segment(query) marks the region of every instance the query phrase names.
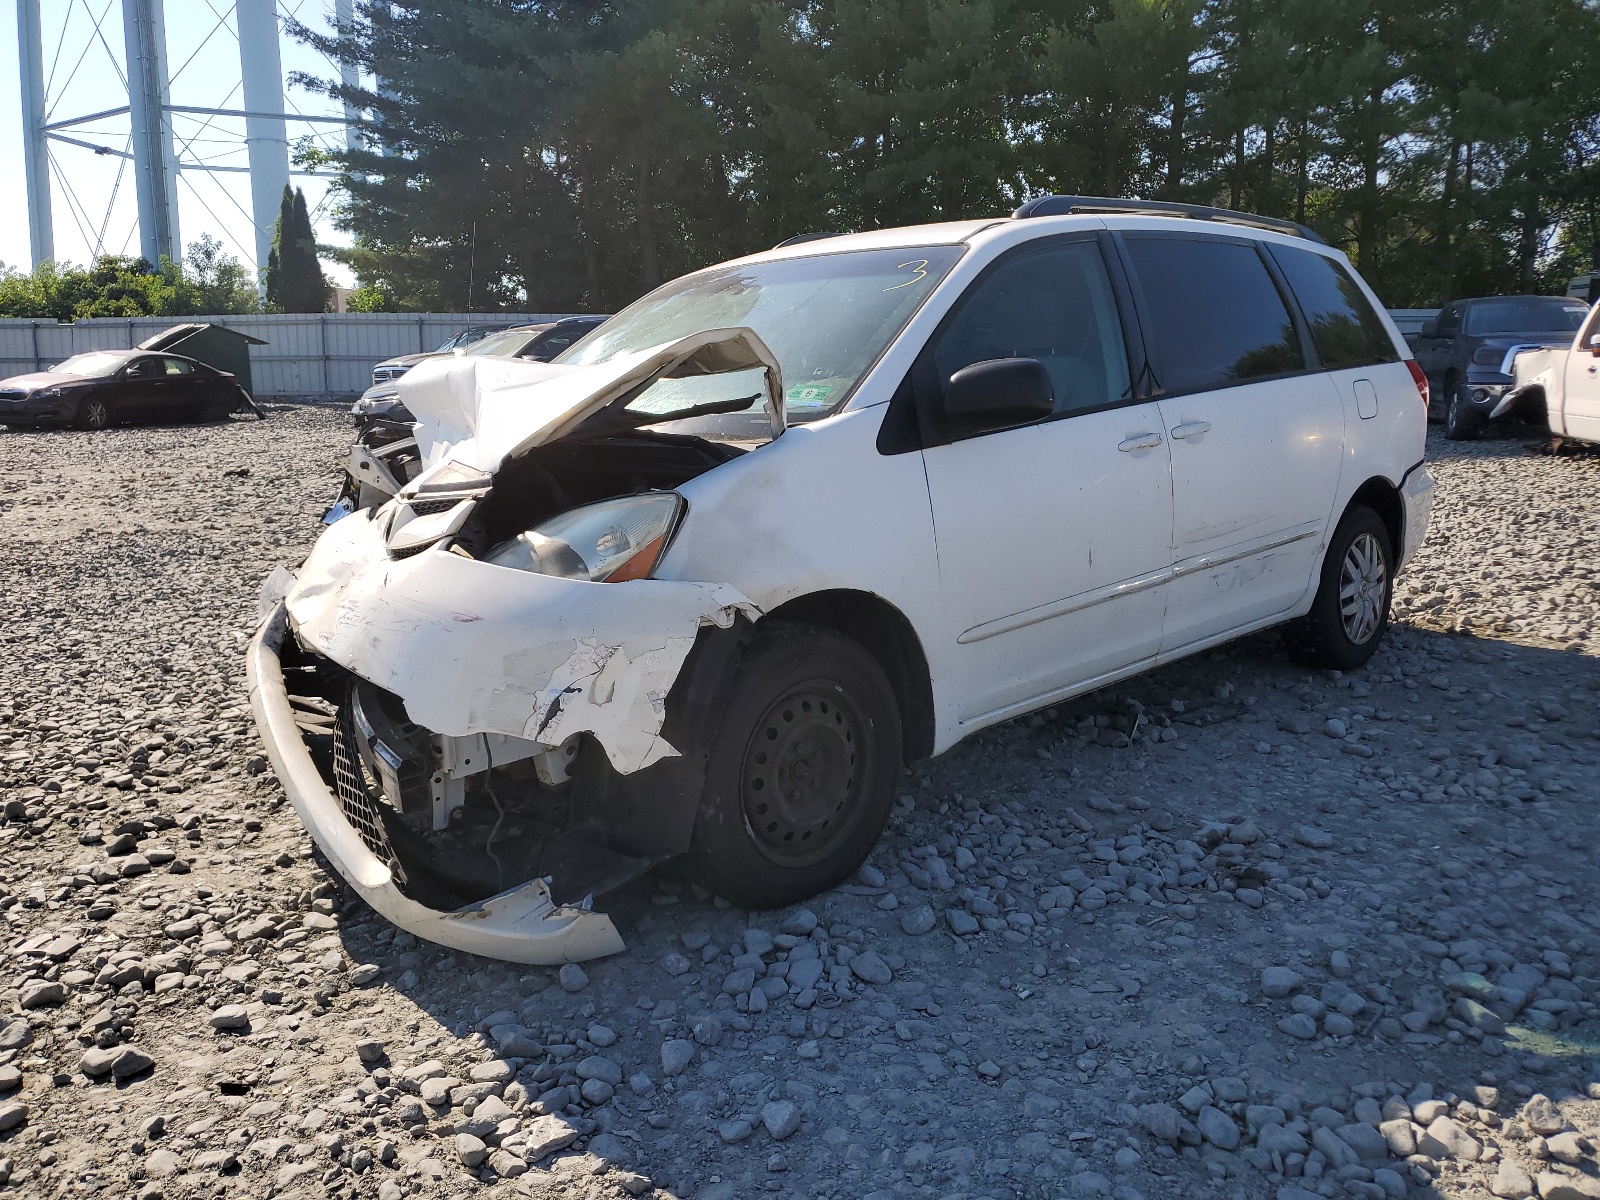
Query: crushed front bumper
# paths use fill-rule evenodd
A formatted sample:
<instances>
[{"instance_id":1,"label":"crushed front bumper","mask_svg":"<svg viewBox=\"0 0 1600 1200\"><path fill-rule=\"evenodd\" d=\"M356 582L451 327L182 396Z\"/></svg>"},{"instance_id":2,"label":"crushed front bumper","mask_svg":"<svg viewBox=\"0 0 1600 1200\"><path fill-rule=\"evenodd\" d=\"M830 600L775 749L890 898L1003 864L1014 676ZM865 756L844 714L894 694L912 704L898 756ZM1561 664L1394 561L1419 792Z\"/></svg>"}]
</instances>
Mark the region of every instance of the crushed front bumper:
<instances>
[{"instance_id":1,"label":"crushed front bumper","mask_svg":"<svg viewBox=\"0 0 1600 1200\"><path fill-rule=\"evenodd\" d=\"M247 679L253 714L271 763L299 817L334 867L372 908L394 924L422 938L468 952L519 963L546 964L581 961L619 952L625 947L610 919L603 914L554 904L546 884L537 879L457 911L438 911L408 898L397 885L389 866L372 853L344 814L304 744L285 686L279 654L289 630L286 610L280 602L267 617L250 646L247 661Z\"/></svg>"}]
</instances>

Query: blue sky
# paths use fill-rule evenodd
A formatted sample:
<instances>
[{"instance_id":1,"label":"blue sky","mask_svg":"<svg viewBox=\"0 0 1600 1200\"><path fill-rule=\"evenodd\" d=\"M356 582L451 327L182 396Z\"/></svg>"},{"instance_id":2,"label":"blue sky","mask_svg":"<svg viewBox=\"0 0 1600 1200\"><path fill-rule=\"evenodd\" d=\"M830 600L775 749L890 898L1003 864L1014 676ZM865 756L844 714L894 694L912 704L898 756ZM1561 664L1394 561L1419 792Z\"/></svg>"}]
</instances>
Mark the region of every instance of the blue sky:
<instances>
[{"instance_id":1,"label":"blue sky","mask_svg":"<svg viewBox=\"0 0 1600 1200\"><path fill-rule=\"evenodd\" d=\"M54 121L125 105L126 94L117 72L122 58L121 0L41 0L49 120ZM56 175L52 196L57 261L88 262L98 245L107 253L138 253L135 200L128 161L53 141L51 149ZM238 44L230 0L164 0L168 67L173 105L240 109ZM0 188L0 263L26 270L29 265L29 238L22 169L21 112L17 50L17 0L4 0L0 14L0 163L11 186ZM253 265L254 251L247 175L195 171L181 173L178 188L181 238L185 246L207 232L247 265ZM242 119L175 116L180 160L245 166ZM125 150L129 126L125 115L62 131L80 140ZM315 178L296 179L312 208L320 242L338 244L345 241L327 218L326 181ZM318 54L284 37L280 45L285 75L296 70L323 77L335 76L336 68ZM331 28L333 0L279 0L280 11L318 29ZM325 98L285 85L287 111L337 116L339 108ZM343 145L339 126L290 124L290 140L312 133L325 146ZM333 282L349 283L346 269L324 262Z\"/></svg>"}]
</instances>

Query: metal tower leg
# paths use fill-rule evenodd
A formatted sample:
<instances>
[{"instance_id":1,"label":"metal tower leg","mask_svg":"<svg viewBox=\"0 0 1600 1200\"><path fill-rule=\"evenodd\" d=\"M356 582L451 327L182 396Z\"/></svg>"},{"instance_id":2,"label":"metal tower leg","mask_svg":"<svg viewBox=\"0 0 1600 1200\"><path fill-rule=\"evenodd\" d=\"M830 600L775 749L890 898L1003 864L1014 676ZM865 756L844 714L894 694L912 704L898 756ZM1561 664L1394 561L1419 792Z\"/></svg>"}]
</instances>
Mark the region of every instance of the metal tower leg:
<instances>
[{"instance_id":1,"label":"metal tower leg","mask_svg":"<svg viewBox=\"0 0 1600 1200\"><path fill-rule=\"evenodd\" d=\"M236 0L235 10L239 37L241 74L245 111L258 114L282 114L284 109L276 0ZM282 194L289 181L288 145L284 119L272 116L249 116L245 120L258 274L264 278Z\"/></svg>"},{"instance_id":2,"label":"metal tower leg","mask_svg":"<svg viewBox=\"0 0 1600 1200\"><path fill-rule=\"evenodd\" d=\"M54 259L48 148L45 131L45 87L43 77L43 50L39 0L17 0L19 57L24 143L24 164L32 264L35 268Z\"/></svg>"},{"instance_id":3,"label":"metal tower leg","mask_svg":"<svg viewBox=\"0 0 1600 1200\"><path fill-rule=\"evenodd\" d=\"M345 127L345 143L347 151L361 151L364 147L364 141L359 127L360 111L347 100L343 105L344 115L347 123ZM348 42L354 38L354 0L335 0L335 22L338 36L341 42ZM347 88L359 87L359 68L353 63L340 62L341 84Z\"/></svg>"},{"instance_id":4,"label":"metal tower leg","mask_svg":"<svg viewBox=\"0 0 1600 1200\"><path fill-rule=\"evenodd\" d=\"M167 90L161 0L123 0L123 11L133 157L142 256L157 267L162 257L176 258L174 198L171 191L170 134L163 132L168 120L164 112Z\"/></svg>"}]
</instances>

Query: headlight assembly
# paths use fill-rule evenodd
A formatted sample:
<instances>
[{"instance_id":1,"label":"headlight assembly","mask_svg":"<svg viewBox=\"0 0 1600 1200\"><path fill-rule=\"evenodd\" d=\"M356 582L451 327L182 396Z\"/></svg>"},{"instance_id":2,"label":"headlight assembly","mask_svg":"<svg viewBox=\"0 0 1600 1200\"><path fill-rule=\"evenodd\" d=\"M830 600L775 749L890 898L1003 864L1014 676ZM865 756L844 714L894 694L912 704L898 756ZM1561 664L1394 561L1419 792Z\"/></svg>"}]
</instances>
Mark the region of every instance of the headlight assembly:
<instances>
[{"instance_id":1,"label":"headlight assembly","mask_svg":"<svg viewBox=\"0 0 1600 1200\"><path fill-rule=\"evenodd\" d=\"M595 582L618 582L650 577L684 508L683 498L672 492L653 492L596 503L566 512L498 546L485 557L487 562L558 577Z\"/></svg>"}]
</instances>

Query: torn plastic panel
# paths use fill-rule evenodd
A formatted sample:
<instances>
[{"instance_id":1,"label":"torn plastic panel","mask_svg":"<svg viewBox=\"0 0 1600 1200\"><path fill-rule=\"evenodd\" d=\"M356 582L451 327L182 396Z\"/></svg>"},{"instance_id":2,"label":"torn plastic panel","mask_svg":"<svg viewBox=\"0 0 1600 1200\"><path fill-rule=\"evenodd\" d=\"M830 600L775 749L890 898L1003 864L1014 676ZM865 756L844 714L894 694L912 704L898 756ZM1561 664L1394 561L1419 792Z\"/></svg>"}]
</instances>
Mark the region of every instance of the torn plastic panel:
<instances>
[{"instance_id":1,"label":"torn plastic panel","mask_svg":"<svg viewBox=\"0 0 1600 1200\"><path fill-rule=\"evenodd\" d=\"M297 716L287 688L281 655L290 642L287 612L280 604L261 625L246 661L252 710L276 774L306 828L332 864L369 905L391 922L421 937L468 952L522 963L547 964L585 960L622 951L623 943L609 918L576 905L557 905L545 880L536 877L476 900L447 909L431 906L406 893L396 876L397 861L380 859L336 798L313 755L302 725L316 725Z\"/></svg>"}]
</instances>

